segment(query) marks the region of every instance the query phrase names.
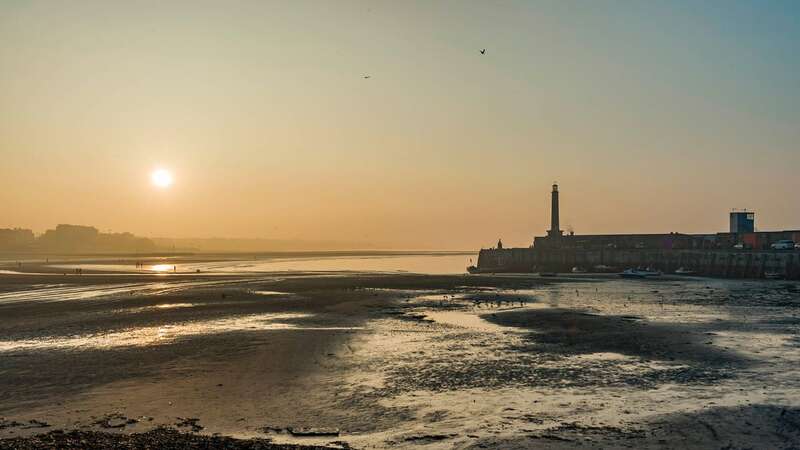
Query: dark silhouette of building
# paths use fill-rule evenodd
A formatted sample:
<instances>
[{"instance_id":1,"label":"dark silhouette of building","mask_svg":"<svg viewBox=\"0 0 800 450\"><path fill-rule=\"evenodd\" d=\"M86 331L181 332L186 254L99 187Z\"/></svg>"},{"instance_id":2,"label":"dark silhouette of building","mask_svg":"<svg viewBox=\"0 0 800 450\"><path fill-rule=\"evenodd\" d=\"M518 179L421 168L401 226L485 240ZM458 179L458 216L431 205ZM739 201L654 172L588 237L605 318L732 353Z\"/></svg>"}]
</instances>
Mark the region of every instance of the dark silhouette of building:
<instances>
[{"instance_id":1,"label":"dark silhouette of building","mask_svg":"<svg viewBox=\"0 0 800 450\"><path fill-rule=\"evenodd\" d=\"M730 227L729 229L730 233L752 233L755 231L754 222L754 212L740 211L732 211L730 214Z\"/></svg>"},{"instance_id":2,"label":"dark silhouette of building","mask_svg":"<svg viewBox=\"0 0 800 450\"><path fill-rule=\"evenodd\" d=\"M130 233L101 233L95 227L78 225L60 224L54 229L48 230L36 241L37 250L69 253L80 252L152 252L158 249L152 240L134 235Z\"/></svg>"},{"instance_id":3,"label":"dark silhouette of building","mask_svg":"<svg viewBox=\"0 0 800 450\"><path fill-rule=\"evenodd\" d=\"M548 237L554 238L561 237L564 231L560 230L559 215L559 196L558 187L557 183L552 185L551 200L551 227L547 233Z\"/></svg>"},{"instance_id":4,"label":"dark silhouette of building","mask_svg":"<svg viewBox=\"0 0 800 450\"><path fill-rule=\"evenodd\" d=\"M15 229L0 229L0 250L26 250L35 243L35 237L33 231L28 229L13 228Z\"/></svg>"},{"instance_id":5,"label":"dark silhouette of building","mask_svg":"<svg viewBox=\"0 0 800 450\"><path fill-rule=\"evenodd\" d=\"M656 268L668 272L683 267L701 274L730 277L764 277L766 272L775 273L788 279L800 279L800 249L788 248L773 248L772 244L780 240L800 242L800 230L754 232L754 212L731 212L731 232L702 234L665 233L643 234L565 235L559 228L559 193L557 184L553 184L551 195L551 226L546 236L536 236L532 246L523 248L504 248L500 247L480 250L477 266L471 272L559 272L578 268L588 271L607 271L639 266Z\"/></svg>"}]
</instances>

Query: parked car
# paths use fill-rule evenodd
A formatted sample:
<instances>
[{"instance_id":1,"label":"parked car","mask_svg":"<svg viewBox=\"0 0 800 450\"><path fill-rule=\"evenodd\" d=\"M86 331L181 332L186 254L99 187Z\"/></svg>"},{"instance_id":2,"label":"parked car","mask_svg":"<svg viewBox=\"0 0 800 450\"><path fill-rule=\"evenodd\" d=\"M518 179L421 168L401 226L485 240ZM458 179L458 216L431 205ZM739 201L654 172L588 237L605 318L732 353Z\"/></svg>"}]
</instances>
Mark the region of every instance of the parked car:
<instances>
[{"instance_id":1,"label":"parked car","mask_svg":"<svg viewBox=\"0 0 800 450\"><path fill-rule=\"evenodd\" d=\"M800 243L795 243L795 249L800 249Z\"/></svg>"},{"instance_id":2,"label":"parked car","mask_svg":"<svg viewBox=\"0 0 800 450\"><path fill-rule=\"evenodd\" d=\"M795 248L795 243L791 240L780 240L770 245L772 246L770 247L775 250L790 250Z\"/></svg>"},{"instance_id":3,"label":"parked car","mask_svg":"<svg viewBox=\"0 0 800 450\"><path fill-rule=\"evenodd\" d=\"M738 243L733 246L734 249L738 249L740 250L745 249L745 245L742 243Z\"/></svg>"}]
</instances>

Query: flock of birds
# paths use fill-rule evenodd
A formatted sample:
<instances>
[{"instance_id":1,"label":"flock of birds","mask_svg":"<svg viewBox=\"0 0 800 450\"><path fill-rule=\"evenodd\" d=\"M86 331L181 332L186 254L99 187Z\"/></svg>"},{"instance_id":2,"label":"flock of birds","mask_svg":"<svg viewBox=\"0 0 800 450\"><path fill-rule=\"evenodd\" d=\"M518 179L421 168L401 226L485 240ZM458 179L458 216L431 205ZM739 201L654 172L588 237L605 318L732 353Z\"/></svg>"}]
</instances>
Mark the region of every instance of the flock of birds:
<instances>
[{"instance_id":1,"label":"flock of birds","mask_svg":"<svg viewBox=\"0 0 800 450\"><path fill-rule=\"evenodd\" d=\"M484 48L479 51L481 55L485 55L486 51L486 49ZM371 75L364 75L363 78L366 79L370 79L371 77Z\"/></svg>"}]
</instances>

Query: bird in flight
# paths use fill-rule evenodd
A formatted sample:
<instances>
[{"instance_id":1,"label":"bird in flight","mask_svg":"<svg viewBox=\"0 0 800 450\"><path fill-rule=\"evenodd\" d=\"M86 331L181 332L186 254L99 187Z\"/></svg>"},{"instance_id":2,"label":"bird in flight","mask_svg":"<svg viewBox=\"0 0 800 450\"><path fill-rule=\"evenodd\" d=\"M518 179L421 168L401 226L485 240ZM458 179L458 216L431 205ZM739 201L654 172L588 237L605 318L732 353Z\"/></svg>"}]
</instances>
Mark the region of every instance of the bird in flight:
<instances>
[{"instance_id":1,"label":"bird in flight","mask_svg":"<svg viewBox=\"0 0 800 450\"><path fill-rule=\"evenodd\" d=\"M481 54L485 54L486 50L485 48L481 50L480 51Z\"/></svg>"},{"instance_id":2,"label":"bird in flight","mask_svg":"<svg viewBox=\"0 0 800 450\"><path fill-rule=\"evenodd\" d=\"M365 79L368 79L372 77L370 75L366 75L362 77Z\"/></svg>"}]
</instances>

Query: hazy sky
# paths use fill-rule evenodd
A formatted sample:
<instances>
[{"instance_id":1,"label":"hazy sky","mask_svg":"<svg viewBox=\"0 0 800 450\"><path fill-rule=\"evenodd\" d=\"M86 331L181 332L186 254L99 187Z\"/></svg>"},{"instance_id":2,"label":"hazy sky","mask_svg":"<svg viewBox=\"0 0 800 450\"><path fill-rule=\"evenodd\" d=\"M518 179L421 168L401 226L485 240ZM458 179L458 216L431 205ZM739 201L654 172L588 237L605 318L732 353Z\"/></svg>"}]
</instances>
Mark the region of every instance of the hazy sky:
<instances>
[{"instance_id":1,"label":"hazy sky","mask_svg":"<svg viewBox=\"0 0 800 450\"><path fill-rule=\"evenodd\" d=\"M800 228L800 1L522 1L518 2L346 1L5 1L0 2L0 227L20 226L42 231L59 223L76 223L152 236L296 238L378 242L405 248L475 248L503 238L506 245L526 245L549 226L549 186L557 180L562 188L562 227L581 233L636 232L714 232L726 229L730 208L754 208L759 229ZM175 182L169 189L154 188L149 176L157 166L172 170Z\"/></svg>"}]
</instances>

